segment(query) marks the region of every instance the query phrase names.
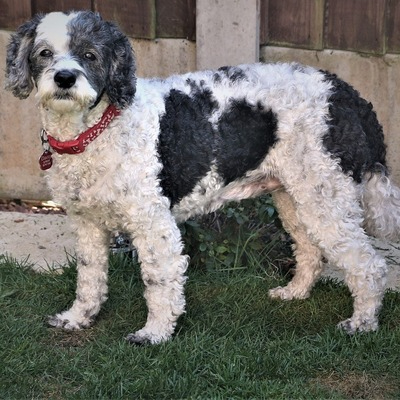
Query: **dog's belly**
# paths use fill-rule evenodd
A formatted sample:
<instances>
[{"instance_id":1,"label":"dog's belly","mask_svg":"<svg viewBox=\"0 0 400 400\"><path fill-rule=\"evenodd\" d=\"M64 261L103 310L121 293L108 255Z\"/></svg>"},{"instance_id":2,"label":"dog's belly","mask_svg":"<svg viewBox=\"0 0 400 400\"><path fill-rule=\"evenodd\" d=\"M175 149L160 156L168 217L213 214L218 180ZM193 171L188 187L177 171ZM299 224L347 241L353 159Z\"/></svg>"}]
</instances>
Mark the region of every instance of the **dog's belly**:
<instances>
[{"instance_id":1,"label":"dog's belly","mask_svg":"<svg viewBox=\"0 0 400 400\"><path fill-rule=\"evenodd\" d=\"M221 181L216 180L216 176L212 177L210 172L207 177L200 182L189 195L185 196L181 201L172 208L172 212L177 222L182 222L193 216L205 214L216 210L229 201L239 201L248 198L256 197L260 195L269 193L282 188L282 184L278 178L271 176L267 176L256 180L252 179L243 179L232 182L228 185L224 186ZM214 186L210 186L210 182L214 182Z\"/></svg>"}]
</instances>

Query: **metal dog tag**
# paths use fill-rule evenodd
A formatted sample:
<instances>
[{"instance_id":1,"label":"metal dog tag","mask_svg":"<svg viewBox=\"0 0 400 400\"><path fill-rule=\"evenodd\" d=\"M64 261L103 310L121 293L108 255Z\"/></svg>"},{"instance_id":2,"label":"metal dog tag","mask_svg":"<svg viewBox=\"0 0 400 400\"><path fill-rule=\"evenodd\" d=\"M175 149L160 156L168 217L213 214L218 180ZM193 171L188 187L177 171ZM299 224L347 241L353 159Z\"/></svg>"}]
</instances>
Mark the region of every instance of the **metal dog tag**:
<instances>
[{"instance_id":1,"label":"metal dog tag","mask_svg":"<svg viewBox=\"0 0 400 400\"><path fill-rule=\"evenodd\" d=\"M39 159L39 163L41 170L45 170L50 169L53 163L52 158L52 154L51 152L46 150L41 156Z\"/></svg>"}]
</instances>

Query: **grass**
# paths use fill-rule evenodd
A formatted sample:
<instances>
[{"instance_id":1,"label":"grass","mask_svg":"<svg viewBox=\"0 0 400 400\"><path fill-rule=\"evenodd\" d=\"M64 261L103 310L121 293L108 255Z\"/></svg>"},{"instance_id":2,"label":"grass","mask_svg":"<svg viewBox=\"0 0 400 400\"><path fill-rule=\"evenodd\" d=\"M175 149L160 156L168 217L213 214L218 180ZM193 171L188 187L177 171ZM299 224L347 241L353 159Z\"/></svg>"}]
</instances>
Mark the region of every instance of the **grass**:
<instances>
[{"instance_id":1,"label":"grass","mask_svg":"<svg viewBox=\"0 0 400 400\"><path fill-rule=\"evenodd\" d=\"M0 255L0 399L7 399L255 399L383 399L400 398L400 293L387 292L381 316L381 326L379 332L349 336L334 328L337 323L352 314L352 298L344 286L332 281L319 282L309 300L284 302L269 299L267 290L287 280L271 266L252 263L248 268L211 270L194 266L188 270L189 279L186 287L187 312L179 321L176 335L170 342L155 346L135 347L129 345L122 339L126 334L142 327L147 317L138 265L123 256L113 257L110 269L110 295L93 328L76 332L67 332L46 327L45 316L62 310L70 305L74 297L76 272L74 265L67 267L63 274L38 274Z\"/></svg>"}]
</instances>

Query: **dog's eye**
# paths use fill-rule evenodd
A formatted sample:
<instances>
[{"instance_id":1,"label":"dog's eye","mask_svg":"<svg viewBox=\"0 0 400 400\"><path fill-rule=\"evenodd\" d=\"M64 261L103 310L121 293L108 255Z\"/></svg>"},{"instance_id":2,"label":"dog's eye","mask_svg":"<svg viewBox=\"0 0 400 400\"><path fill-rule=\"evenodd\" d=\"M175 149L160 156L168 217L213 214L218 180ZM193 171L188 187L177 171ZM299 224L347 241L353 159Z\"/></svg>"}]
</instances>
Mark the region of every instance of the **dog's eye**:
<instances>
[{"instance_id":1,"label":"dog's eye","mask_svg":"<svg viewBox=\"0 0 400 400\"><path fill-rule=\"evenodd\" d=\"M92 53L91 52L87 52L84 54L84 58L90 61L92 61L96 60L96 56Z\"/></svg>"},{"instance_id":2,"label":"dog's eye","mask_svg":"<svg viewBox=\"0 0 400 400\"><path fill-rule=\"evenodd\" d=\"M39 53L41 57L49 58L53 56L53 52L52 51L48 49L45 49L43 50Z\"/></svg>"}]
</instances>

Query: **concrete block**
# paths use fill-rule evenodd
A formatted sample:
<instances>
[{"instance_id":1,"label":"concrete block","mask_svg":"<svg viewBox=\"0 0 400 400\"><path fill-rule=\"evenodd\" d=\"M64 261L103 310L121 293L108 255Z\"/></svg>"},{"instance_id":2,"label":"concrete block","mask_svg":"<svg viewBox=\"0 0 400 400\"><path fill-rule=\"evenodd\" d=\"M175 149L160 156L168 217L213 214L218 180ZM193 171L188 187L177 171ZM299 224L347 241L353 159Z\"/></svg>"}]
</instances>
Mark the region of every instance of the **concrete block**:
<instances>
[{"instance_id":1,"label":"concrete block","mask_svg":"<svg viewBox=\"0 0 400 400\"><path fill-rule=\"evenodd\" d=\"M400 92L397 87L397 82L400 82L400 55L390 54L380 57L362 55L352 52L333 50L314 51L289 48L265 46L261 48L260 55L261 59L266 62L298 62L329 71L336 74L342 79L350 83L364 98L372 103L384 130L387 147L387 160L395 182L400 186L400 137L399 133L400 121Z\"/></svg>"},{"instance_id":2,"label":"concrete block","mask_svg":"<svg viewBox=\"0 0 400 400\"><path fill-rule=\"evenodd\" d=\"M75 236L73 231L68 222L67 216L54 214L27 214L15 212L2 212L0 215L0 259L3 257L15 259L25 265L32 265L35 270L43 272L63 267L68 264L68 260L72 260L75 256Z\"/></svg>"},{"instance_id":3,"label":"concrete block","mask_svg":"<svg viewBox=\"0 0 400 400\"><path fill-rule=\"evenodd\" d=\"M203 69L216 68L226 65L233 65L258 61L259 57L259 21L260 17L259 8L259 0L198 0L196 4L196 33L197 55L197 69Z\"/></svg>"},{"instance_id":4,"label":"concrete block","mask_svg":"<svg viewBox=\"0 0 400 400\"><path fill-rule=\"evenodd\" d=\"M20 100L16 98L9 92L4 90L4 72L0 76L0 192L0 198L49 199L49 194L43 176L38 164L38 159L42 153L41 144L39 137L41 125L33 93L27 100ZM9 32L0 31L0 70L5 71L6 48L9 38Z\"/></svg>"},{"instance_id":5,"label":"concrete block","mask_svg":"<svg viewBox=\"0 0 400 400\"><path fill-rule=\"evenodd\" d=\"M196 43L183 39L157 39L153 41L141 39L132 39L132 42L136 57L137 75L141 77L165 77L171 75L184 73L195 70L196 66Z\"/></svg>"}]
</instances>

